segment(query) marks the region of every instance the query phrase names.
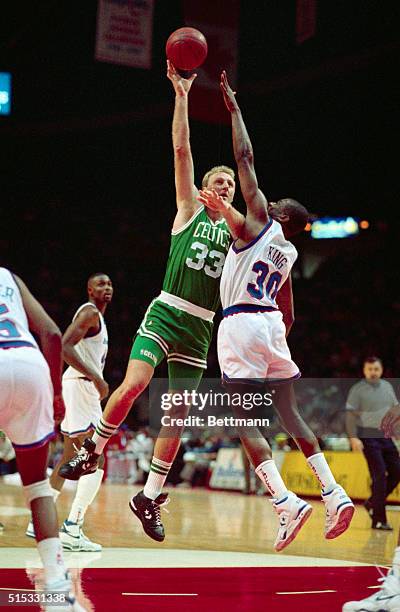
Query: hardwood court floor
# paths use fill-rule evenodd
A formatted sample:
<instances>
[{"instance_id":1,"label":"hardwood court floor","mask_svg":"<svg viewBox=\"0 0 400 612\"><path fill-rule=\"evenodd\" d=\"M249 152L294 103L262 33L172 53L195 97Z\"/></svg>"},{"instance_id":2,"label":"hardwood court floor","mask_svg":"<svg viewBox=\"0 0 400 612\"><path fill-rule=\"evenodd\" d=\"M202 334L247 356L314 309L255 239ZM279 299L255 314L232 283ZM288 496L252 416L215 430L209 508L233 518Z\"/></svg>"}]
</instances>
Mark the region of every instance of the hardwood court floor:
<instances>
[{"instance_id":1,"label":"hardwood court floor","mask_svg":"<svg viewBox=\"0 0 400 612\"><path fill-rule=\"evenodd\" d=\"M274 554L279 565L279 558L286 555L349 561L380 565L390 565L400 525L400 512L388 511L388 519L394 528L394 532L378 532L370 529L370 519L362 506L358 505L350 529L336 540L326 541L323 536L324 516L324 507L321 501L312 500L313 514L292 544L280 554L274 553L273 548L277 527L277 518L267 497L247 496L241 494L200 489L169 489L171 502L167 508L169 513L161 512L167 535L164 542L159 544L148 538L143 532L140 524L128 508L128 502L133 493L140 489L136 486L104 484L86 516L84 530L90 538L106 547L153 549L157 550L180 549L211 551L233 551L247 553ZM34 547L35 543L24 535L29 516L24 504L21 487L4 484L0 481L0 522L5 523L5 530L0 536L0 555L2 547ZM74 493L69 482L57 501L60 522L66 518Z\"/></svg>"},{"instance_id":2,"label":"hardwood court floor","mask_svg":"<svg viewBox=\"0 0 400 612\"><path fill-rule=\"evenodd\" d=\"M368 516L362 507L358 507L350 530L336 540L328 542L323 538L324 508L321 501L311 501L315 511L294 542L282 554L273 553L273 547L277 526L277 519L267 498L231 493L201 490L171 489L170 514L162 513L167 535L164 543L158 544L144 535L140 525L129 509L128 501L138 487L119 485L103 485L86 518L85 533L104 547L100 553L65 552L64 557L73 579L75 593L87 612L122 612L127 611L158 612L278 612L301 609L310 612L320 612L322 606L329 612L340 612L344 602L369 596L378 588L379 566L390 564L397 539L400 517L397 512L389 512L389 519L395 528L393 534L371 531ZM10 593L33 594L42 588L43 572L34 541L24 535L30 515L25 506L21 487L0 483L0 520L6 527L0 535L0 606ZM60 522L67 516L74 492L69 482L57 502ZM19 608L39 612L37 606Z\"/></svg>"}]
</instances>

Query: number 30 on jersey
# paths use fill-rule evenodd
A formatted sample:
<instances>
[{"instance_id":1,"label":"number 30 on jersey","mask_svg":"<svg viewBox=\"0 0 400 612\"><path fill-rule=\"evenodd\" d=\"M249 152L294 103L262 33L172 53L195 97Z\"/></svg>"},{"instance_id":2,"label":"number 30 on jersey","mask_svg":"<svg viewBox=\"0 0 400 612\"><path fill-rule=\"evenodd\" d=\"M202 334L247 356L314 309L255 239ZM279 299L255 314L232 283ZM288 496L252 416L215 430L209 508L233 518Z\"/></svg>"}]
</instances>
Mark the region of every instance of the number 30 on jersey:
<instances>
[{"instance_id":1,"label":"number 30 on jersey","mask_svg":"<svg viewBox=\"0 0 400 612\"><path fill-rule=\"evenodd\" d=\"M260 260L253 265L252 269L257 275L254 283L248 283L247 288L248 293L253 297L260 300L265 296L274 301L279 289L282 277L280 273L276 271L272 272L267 279L269 268L268 264Z\"/></svg>"}]
</instances>

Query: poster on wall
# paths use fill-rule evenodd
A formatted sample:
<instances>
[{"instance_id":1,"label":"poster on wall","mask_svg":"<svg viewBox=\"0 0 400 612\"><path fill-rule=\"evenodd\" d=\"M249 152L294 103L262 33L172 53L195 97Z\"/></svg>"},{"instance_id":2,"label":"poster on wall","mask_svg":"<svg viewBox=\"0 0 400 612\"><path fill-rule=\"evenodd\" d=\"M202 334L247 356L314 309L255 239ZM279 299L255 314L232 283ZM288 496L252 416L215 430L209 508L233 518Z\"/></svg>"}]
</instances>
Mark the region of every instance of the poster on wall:
<instances>
[{"instance_id":1,"label":"poster on wall","mask_svg":"<svg viewBox=\"0 0 400 612\"><path fill-rule=\"evenodd\" d=\"M100 61L147 69L151 69L152 51L152 41L154 0L98 0L95 59Z\"/></svg>"}]
</instances>

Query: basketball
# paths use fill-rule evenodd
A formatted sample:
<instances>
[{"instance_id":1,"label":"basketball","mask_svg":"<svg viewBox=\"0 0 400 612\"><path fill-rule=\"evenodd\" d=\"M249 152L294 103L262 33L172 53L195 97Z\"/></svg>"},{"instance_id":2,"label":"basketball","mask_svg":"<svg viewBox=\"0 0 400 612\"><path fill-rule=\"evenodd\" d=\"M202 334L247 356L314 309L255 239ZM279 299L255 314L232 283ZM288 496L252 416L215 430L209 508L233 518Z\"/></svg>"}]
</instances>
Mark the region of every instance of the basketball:
<instances>
[{"instance_id":1,"label":"basketball","mask_svg":"<svg viewBox=\"0 0 400 612\"><path fill-rule=\"evenodd\" d=\"M207 56L208 48L206 39L200 31L191 27L183 27L173 32L169 37L166 44L166 53L167 57L173 64L177 68L183 70L192 70L203 64Z\"/></svg>"}]
</instances>

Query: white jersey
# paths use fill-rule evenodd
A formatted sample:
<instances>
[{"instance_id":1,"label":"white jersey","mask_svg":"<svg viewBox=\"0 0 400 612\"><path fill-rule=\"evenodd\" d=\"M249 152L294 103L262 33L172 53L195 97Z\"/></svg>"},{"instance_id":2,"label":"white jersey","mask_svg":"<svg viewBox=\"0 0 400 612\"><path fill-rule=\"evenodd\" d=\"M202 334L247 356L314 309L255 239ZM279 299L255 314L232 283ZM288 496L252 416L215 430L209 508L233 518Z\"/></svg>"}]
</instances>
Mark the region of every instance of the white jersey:
<instances>
[{"instance_id":1,"label":"white jersey","mask_svg":"<svg viewBox=\"0 0 400 612\"><path fill-rule=\"evenodd\" d=\"M297 257L297 251L292 243L285 238L280 223L270 219L260 234L245 247L239 248L232 244L227 255L221 278L221 283L220 287L222 306L224 310L230 307L237 306L234 312L240 312L238 305L251 305L258 306L263 310L274 310L278 309L276 298L278 291L286 280ZM253 306L249 306L253 310Z\"/></svg>"},{"instance_id":2,"label":"white jersey","mask_svg":"<svg viewBox=\"0 0 400 612\"><path fill-rule=\"evenodd\" d=\"M0 267L0 344L10 346L16 345L20 346L24 343L39 348L33 336L29 330L29 326L22 299L19 288L12 274L8 269Z\"/></svg>"},{"instance_id":3,"label":"white jersey","mask_svg":"<svg viewBox=\"0 0 400 612\"><path fill-rule=\"evenodd\" d=\"M102 314L92 302L87 302L78 308L73 318L73 322L81 310L88 306L93 307L99 315L100 325L99 333L94 336L82 338L74 347L74 348L83 362L97 372L101 377L103 371L108 349L108 337L106 325ZM84 378L83 374L71 366L69 366L64 373L63 380L79 378Z\"/></svg>"}]
</instances>

